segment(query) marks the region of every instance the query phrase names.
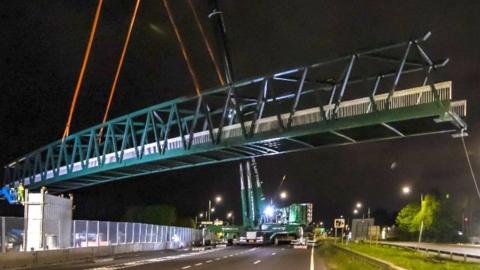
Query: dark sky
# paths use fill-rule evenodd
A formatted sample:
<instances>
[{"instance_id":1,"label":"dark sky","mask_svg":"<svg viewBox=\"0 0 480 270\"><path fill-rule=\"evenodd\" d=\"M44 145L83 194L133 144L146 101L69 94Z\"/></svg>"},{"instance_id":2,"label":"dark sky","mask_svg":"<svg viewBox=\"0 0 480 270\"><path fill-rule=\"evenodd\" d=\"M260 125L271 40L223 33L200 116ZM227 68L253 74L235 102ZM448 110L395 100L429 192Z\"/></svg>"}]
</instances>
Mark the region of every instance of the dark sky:
<instances>
[{"instance_id":1,"label":"dark sky","mask_svg":"<svg viewBox=\"0 0 480 270\"><path fill-rule=\"evenodd\" d=\"M479 120L480 20L480 1L339 1L303 0L247 1L219 0L228 29L236 78L244 78L341 55L360 49L408 39L432 31L432 36L427 47L435 58L449 57L452 61L435 77L437 81L452 80L454 84L454 99L468 99L470 136L467 140L475 170L479 174L480 156ZM423 192L435 189L449 193L464 205L468 199L478 205L460 141L444 134L425 137L331 148L258 159L261 177L265 183L267 196L271 196L283 175L289 176L285 188L289 190L291 201L314 202L315 219L329 219L334 215L349 213L355 201L360 200L374 209L381 207L394 211ZM0 124L0 163L4 164L21 155L59 138L62 134L96 5L96 1L4 1L0 2ZM77 218L118 219L126 206L159 203L173 203L184 214L194 214L205 208L208 197L221 192L225 197L223 211L233 209L238 213L239 200L237 162L159 174L91 188L77 192ZM195 94L173 33L160 0L143 0L111 112L112 117L180 96ZM77 131L100 122L134 2L105 0L98 30L71 131ZM185 1L171 1L174 12L193 58L195 69L199 71L203 89L217 86L214 74ZM207 30L211 29L207 19L207 2L193 0ZM411 184L416 192L409 198L403 198L398 190L404 184ZM397 166L392 170L391 163L396 162Z\"/></svg>"}]
</instances>

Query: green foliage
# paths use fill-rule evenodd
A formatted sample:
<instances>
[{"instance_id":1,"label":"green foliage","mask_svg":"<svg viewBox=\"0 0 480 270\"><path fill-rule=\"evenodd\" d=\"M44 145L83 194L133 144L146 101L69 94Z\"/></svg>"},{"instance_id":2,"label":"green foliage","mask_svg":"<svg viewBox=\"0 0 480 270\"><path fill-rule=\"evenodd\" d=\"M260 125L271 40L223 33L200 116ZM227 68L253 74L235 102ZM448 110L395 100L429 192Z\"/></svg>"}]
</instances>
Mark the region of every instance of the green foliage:
<instances>
[{"instance_id":1,"label":"green foliage","mask_svg":"<svg viewBox=\"0 0 480 270\"><path fill-rule=\"evenodd\" d=\"M410 239L418 235L422 220L424 224L424 240L437 241L450 242L458 240L457 232L460 226L458 221L455 216L456 214L452 204L448 197L444 197L439 200L432 195L426 195L423 199L421 205L415 204L408 204L397 214L396 222L401 232L400 237L406 239Z\"/></svg>"},{"instance_id":2,"label":"green foliage","mask_svg":"<svg viewBox=\"0 0 480 270\"><path fill-rule=\"evenodd\" d=\"M360 270L358 269L367 270L373 270L378 268L362 260L358 260L357 258L352 256L344 251L334 247L332 243L325 241L319 247L315 248L316 256L323 259L328 269L335 270Z\"/></svg>"},{"instance_id":3,"label":"green foliage","mask_svg":"<svg viewBox=\"0 0 480 270\"><path fill-rule=\"evenodd\" d=\"M430 195L426 195L423 199L421 203L421 209L416 215L413 220L412 226L419 228L423 220L424 226L424 228L426 231L430 229L433 223L436 219L438 216L440 203L439 202L434 196Z\"/></svg>"},{"instance_id":4,"label":"green foliage","mask_svg":"<svg viewBox=\"0 0 480 270\"><path fill-rule=\"evenodd\" d=\"M151 205L153 206L148 206L144 209L143 214L143 218L142 222L147 223L153 224L170 225L168 226L174 225L177 219L176 211L175 207L167 205Z\"/></svg>"},{"instance_id":5,"label":"green foliage","mask_svg":"<svg viewBox=\"0 0 480 270\"><path fill-rule=\"evenodd\" d=\"M175 225L180 227L195 228L195 222L192 218L188 217L178 217L176 221Z\"/></svg>"},{"instance_id":6,"label":"green foliage","mask_svg":"<svg viewBox=\"0 0 480 270\"><path fill-rule=\"evenodd\" d=\"M459 270L470 270L479 269L478 263L473 263L453 261L435 256L428 256L410 249L388 247L366 244L358 244L352 243L347 246L352 250L390 262L405 269L420 270L448 270L452 269Z\"/></svg>"},{"instance_id":7,"label":"green foliage","mask_svg":"<svg viewBox=\"0 0 480 270\"><path fill-rule=\"evenodd\" d=\"M130 222L138 222L154 224L165 225L174 225L177 219L175 207L167 205L151 205L153 206L141 207L136 206L132 207L128 207L124 216L123 220Z\"/></svg>"},{"instance_id":8,"label":"green foliage","mask_svg":"<svg viewBox=\"0 0 480 270\"><path fill-rule=\"evenodd\" d=\"M415 217L420 210L420 206L410 203L412 204L407 204L399 213L396 218L396 222L401 230L404 232L412 233L417 231L419 227L414 227L413 225L413 221Z\"/></svg>"}]
</instances>

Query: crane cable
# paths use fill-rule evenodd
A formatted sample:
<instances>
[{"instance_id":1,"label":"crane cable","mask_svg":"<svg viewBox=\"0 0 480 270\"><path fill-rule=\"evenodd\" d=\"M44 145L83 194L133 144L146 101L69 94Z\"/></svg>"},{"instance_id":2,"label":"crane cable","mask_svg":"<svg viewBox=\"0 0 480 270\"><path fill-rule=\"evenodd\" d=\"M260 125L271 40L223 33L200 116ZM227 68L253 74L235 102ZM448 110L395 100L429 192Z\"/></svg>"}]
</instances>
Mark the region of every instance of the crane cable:
<instances>
[{"instance_id":1,"label":"crane cable","mask_svg":"<svg viewBox=\"0 0 480 270\"><path fill-rule=\"evenodd\" d=\"M78 97L81 87L83 81L84 75L90 54L91 48L96 31L97 26L100 15L101 7L102 9L103 0L99 0L98 3L93 23L83 60L80 72L77 83L75 89L74 94L70 108L68 118L62 138L65 139L69 135L71 123L75 109Z\"/></svg>"},{"instance_id":2,"label":"crane cable","mask_svg":"<svg viewBox=\"0 0 480 270\"><path fill-rule=\"evenodd\" d=\"M187 0L188 3L190 8L191 9L194 16L195 21L203 39L204 43L206 47L211 60L213 64L219 81L222 86L226 84L225 83L218 64L216 60L211 46L209 42L203 27L200 21L197 13L193 5L191 0Z\"/></svg>"},{"instance_id":3,"label":"crane cable","mask_svg":"<svg viewBox=\"0 0 480 270\"><path fill-rule=\"evenodd\" d=\"M192 79L197 96L201 95L200 89L200 85L196 75L194 71L189 57L182 39L180 35L179 31L175 22L167 0L163 0L164 5L168 15L170 23L171 23L175 33L177 41L178 41L181 49L182 54L187 66L189 72Z\"/></svg>"},{"instance_id":4,"label":"crane cable","mask_svg":"<svg viewBox=\"0 0 480 270\"><path fill-rule=\"evenodd\" d=\"M467 163L469 167L471 176L476 190L477 195L479 198L480 200L480 191L475 174L473 168L469 155L468 150L464 139L465 133L463 128L460 135L467 162Z\"/></svg>"},{"instance_id":5,"label":"crane cable","mask_svg":"<svg viewBox=\"0 0 480 270\"><path fill-rule=\"evenodd\" d=\"M103 118L101 128L99 134L99 139L102 137L104 126L107 120L111 106L112 102L116 89L119 76L122 69L123 64L126 53L129 43L131 35L141 0L136 0L136 2L130 22L127 34L125 40L124 44L118 64L113 82L111 87L108 101Z\"/></svg>"}]
</instances>

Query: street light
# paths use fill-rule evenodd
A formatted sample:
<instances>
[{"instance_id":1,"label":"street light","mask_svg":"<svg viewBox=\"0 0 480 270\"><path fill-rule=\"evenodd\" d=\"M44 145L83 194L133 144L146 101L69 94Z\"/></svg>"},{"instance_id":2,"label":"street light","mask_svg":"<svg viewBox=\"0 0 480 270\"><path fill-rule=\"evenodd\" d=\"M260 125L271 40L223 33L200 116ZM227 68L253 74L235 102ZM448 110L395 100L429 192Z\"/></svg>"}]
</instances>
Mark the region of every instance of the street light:
<instances>
[{"instance_id":1,"label":"street light","mask_svg":"<svg viewBox=\"0 0 480 270\"><path fill-rule=\"evenodd\" d=\"M286 199L287 197L287 192L286 191L282 191L280 194L280 198L282 199Z\"/></svg>"},{"instance_id":2,"label":"street light","mask_svg":"<svg viewBox=\"0 0 480 270\"><path fill-rule=\"evenodd\" d=\"M212 220L211 219L211 213L214 212L214 208L212 206L212 201L213 200L209 199L208 204L209 204L208 206L209 212L208 210L207 217L208 221ZM218 203L222 202L222 197L219 195L218 194L215 198L215 202Z\"/></svg>"},{"instance_id":3,"label":"street light","mask_svg":"<svg viewBox=\"0 0 480 270\"><path fill-rule=\"evenodd\" d=\"M419 231L418 242L418 244L419 246L422 240L422 236L424 228L424 221L423 216L422 218ZM402 188L402 193L407 195L411 193L411 189L409 186L405 186L403 187ZM421 210L424 198L424 197L422 192L420 195L420 208Z\"/></svg>"},{"instance_id":4,"label":"street light","mask_svg":"<svg viewBox=\"0 0 480 270\"><path fill-rule=\"evenodd\" d=\"M361 202L357 202L356 204L356 208L361 208L362 207L362 203ZM357 212L358 212L358 211L357 210Z\"/></svg>"},{"instance_id":5,"label":"street light","mask_svg":"<svg viewBox=\"0 0 480 270\"><path fill-rule=\"evenodd\" d=\"M356 209L354 209L353 212L355 215L358 214L358 210Z\"/></svg>"},{"instance_id":6,"label":"street light","mask_svg":"<svg viewBox=\"0 0 480 270\"><path fill-rule=\"evenodd\" d=\"M202 214L201 212L199 215L200 218L203 218L204 216L203 212Z\"/></svg>"},{"instance_id":7,"label":"street light","mask_svg":"<svg viewBox=\"0 0 480 270\"><path fill-rule=\"evenodd\" d=\"M232 224L234 224L234 215L232 211L227 214L227 219L231 219L232 220Z\"/></svg>"}]
</instances>

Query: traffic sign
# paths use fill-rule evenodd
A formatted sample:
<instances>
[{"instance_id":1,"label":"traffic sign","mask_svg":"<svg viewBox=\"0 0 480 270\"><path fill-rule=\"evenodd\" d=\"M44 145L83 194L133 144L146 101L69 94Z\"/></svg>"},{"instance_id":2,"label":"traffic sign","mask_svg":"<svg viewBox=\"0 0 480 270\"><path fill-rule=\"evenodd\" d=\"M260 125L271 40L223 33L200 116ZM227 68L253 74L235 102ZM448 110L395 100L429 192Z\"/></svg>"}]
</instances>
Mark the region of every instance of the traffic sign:
<instances>
[{"instance_id":1,"label":"traffic sign","mask_svg":"<svg viewBox=\"0 0 480 270\"><path fill-rule=\"evenodd\" d=\"M345 219L335 219L334 222L334 227L337 228L344 228L345 226Z\"/></svg>"}]
</instances>

